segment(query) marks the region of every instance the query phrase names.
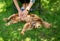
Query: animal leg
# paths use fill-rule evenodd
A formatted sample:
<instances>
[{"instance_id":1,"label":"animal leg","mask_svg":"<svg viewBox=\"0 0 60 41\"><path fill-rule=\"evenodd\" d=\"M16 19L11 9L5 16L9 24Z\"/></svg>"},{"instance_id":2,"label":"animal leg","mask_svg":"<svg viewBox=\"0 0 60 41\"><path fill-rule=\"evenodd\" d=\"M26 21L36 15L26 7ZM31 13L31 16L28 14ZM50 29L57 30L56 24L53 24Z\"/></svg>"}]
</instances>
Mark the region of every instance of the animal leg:
<instances>
[{"instance_id":1,"label":"animal leg","mask_svg":"<svg viewBox=\"0 0 60 41\"><path fill-rule=\"evenodd\" d=\"M17 21L12 20L7 23L4 25L8 26L12 24L19 22Z\"/></svg>"},{"instance_id":2,"label":"animal leg","mask_svg":"<svg viewBox=\"0 0 60 41\"><path fill-rule=\"evenodd\" d=\"M10 16L9 15L8 20L12 17L16 15L17 14L14 14Z\"/></svg>"},{"instance_id":3,"label":"animal leg","mask_svg":"<svg viewBox=\"0 0 60 41\"><path fill-rule=\"evenodd\" d=\"M30 23L26 23L23 28L21 32L21 34L25 35L24 34L24 32L27 30L29 30L27 29L31 27L31 24Z\"/></svg>"},{"instance_id":4,"label":"animal leg","mask_svg":"<svg viewBox=\"0 0 60 41\"><path fill-rule=\"evenodd\" d=\"M9 26L12 22L13 21L10 21L4 25Z\"/></svg>"},{"instance_id":5,"label":"animal leg","mask_svg":"<svg viewBox=\"0 0 60 41\"><path fill-rule=\"evenodd\" d=\"M7 21L12 17L16 15L14 14L12 15L7 18L3 18L4 21Z\"/></svg>"}]
</instances>

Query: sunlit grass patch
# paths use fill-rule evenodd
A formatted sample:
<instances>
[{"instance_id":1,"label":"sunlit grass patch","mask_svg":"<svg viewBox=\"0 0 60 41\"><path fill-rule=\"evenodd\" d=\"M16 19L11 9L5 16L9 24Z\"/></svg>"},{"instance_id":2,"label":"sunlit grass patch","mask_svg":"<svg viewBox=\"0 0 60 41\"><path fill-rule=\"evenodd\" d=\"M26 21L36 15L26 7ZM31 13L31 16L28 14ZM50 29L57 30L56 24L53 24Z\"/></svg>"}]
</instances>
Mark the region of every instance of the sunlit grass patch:
<instances>
[{"instance_id":1,"label":"sunlit grass patch","mask_svg":"<svg viewBox=\"0 0 60 41\"><path fill-rule=\"evenodd\" d=\"M27 41L31 41L31 38L28 37L24 40Z\"/></svg>"},{"instance_id":2,"label":"sunlit grass patch","mask_svg":"<svg viewBox=\"0 0 60 41\"><path fill-rule=\"evenodd\" d=\"M4 41L2 37L0 37L0 41Z\"/></svg>"},{"instance_id":3,"label":"sunlit grass patch","mask_svg":"<svg viewBox=\"0 0 60 41\"><path fill-rule=\"evenodd\" d=\"M7 5L6 4L5 2L0 2L0 12L5 11L6 11L6 8L3 8Z\"/></svg>"},{"instance_id":4,"label":"sunlit grass patch","mask_svg":"<svg viewBox=\"0 0 60 41\"><path fill-rule=\"evenodd\" d=\"M49 40L45 39L41 38L41 41L47 41Z\"/></svg>"}]
</instances>

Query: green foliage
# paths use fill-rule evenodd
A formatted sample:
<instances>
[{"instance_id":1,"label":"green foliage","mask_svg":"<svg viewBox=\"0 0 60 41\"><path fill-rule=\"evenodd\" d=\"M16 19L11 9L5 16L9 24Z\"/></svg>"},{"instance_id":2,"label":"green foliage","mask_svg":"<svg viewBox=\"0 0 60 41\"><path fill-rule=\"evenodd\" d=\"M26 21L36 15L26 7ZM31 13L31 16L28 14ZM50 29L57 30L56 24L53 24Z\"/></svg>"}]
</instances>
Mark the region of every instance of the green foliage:
<instances>
[{"instance_id":1,"label":"green foliage","mask_svg":"<svg viewBox=\"0 0 60 41\"><path fill-rule=\"evenodd\" d=\"M41 10L42 14L39 14L38 11L32 12L34 13L41 17L42 18L46 21L52 24L52 27L49 29L44 28L42 27L43 28L34 29L27 31L26 31L25 35L21 35L20 33L22 29L22 28L25 23L21 22L14 24L13 24L9 26L8 27L3 24L7 23L3 21L3 18L8 17L14 13L17 13L16 7L14 5L13 0L0 0L0 41L60 41L59 37L60 39L60 0L41 0L41 6L42 12Z\"/></svg>"}]
</instances>

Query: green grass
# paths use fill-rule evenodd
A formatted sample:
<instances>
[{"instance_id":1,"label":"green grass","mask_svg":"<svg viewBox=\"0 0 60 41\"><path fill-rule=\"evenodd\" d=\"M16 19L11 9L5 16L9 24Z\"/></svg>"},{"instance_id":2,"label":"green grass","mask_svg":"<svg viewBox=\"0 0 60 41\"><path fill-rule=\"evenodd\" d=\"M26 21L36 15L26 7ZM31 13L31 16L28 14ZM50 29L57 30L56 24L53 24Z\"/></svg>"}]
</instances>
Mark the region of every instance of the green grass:
<instances>
[{"instance_id":1,"label":"green grass","mask_svg":"<svg viewBox=\"0 0 60 41\"><path fill-rule=\"evenodd\" d=\"M5 26L6 21L5 23L3 20L3 18L8 17L14 13L17 13L17 11L12 1L13 0L9 1L11 0L5 1L7 0L3 1L5 0L0 0L0 41L60 41L59 37L60 39L60 11L53 12L49 13L48 11L44 12L43 13L39 15L38 11L34 12L36 14L42 18L46 21L52 24L52 27L49 29L44 28L44 27L36 29L31 29L33 30L26 31L25 35L21 35L20 33L23 27L23 25L26 23L20 22L19 22L15 24L13 24L9 26Z\"/></svg>"}]
</instances>

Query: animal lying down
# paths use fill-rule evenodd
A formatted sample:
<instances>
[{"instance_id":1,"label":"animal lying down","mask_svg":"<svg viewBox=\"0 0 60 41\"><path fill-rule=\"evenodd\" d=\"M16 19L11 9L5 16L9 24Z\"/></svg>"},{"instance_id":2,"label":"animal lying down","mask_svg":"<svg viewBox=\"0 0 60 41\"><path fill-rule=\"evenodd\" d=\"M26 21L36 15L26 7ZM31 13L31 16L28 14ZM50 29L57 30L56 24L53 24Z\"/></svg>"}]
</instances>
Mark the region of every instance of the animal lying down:
<instances>
[{"instance_id":1,"label":"animal lying down","mask_svg":"<svg viewBox=\"0 0 60 41\"><path fill-rule=\"evenodd\" d=\"M37 28L41 26L42 25L47 28L48 28L52 25L50 24L49 23L42 20L41 18L34 14L29 14L28 16L27 14L27 18L26 16L23 21L24 21L26 22L21 32L21 34L24 34L25 31L30 28ZM2 19L5 21L9 21L4 25L9 26L11 24L18 23L16 22L22 21L19 17L18 14L14 14L10 16L7 18Z\"/></svg>"}]
</instances>

